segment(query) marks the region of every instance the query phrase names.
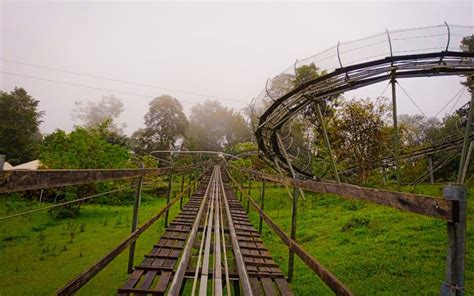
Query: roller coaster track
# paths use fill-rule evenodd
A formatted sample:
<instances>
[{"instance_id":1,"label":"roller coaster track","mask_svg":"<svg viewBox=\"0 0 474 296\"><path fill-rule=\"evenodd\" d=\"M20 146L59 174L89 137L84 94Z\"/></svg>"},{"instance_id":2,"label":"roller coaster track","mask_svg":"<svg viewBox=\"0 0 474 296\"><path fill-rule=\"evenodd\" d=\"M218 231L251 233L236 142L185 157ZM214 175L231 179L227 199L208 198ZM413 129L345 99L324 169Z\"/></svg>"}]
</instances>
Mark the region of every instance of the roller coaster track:
<instances>
[{"instance_id":1,"label":"roller coaster track","mask_svg":"<svg viewBox=\"0 0 474 296\"><path fill-rule=\"evenodd\" d=\"M184 295L224 295L293 295L283 274L264 246L258 232L252 226L241 203L236 199L229 183L229 177L217 166L206 174L198 190L184 207L182 212L174 219L156 244L140 265L136 266L128 281L118 291L118 295Z\"/></svg>"},{"instance_id":2,"label":"roller coaster track","mask_svg":"<svg viewBox=\"0 0 474 296\"><path fill-rule=\"evenodd\" d=\"M291 169L286 161L285 154L278 142L277 133L287 124L307 107L311 105L328 99L346 92L384 81L394 79L437 76L460 75L474 75L474 53L448 50L449 46L449 37L445 50L422 53L399 55L393 55L390 42L391 55L383 58L346 66L342 65L338 47L339 67L328 73L310 81L304 82L278 98L271 98L272 103L259 117L255 130L258 146L262 157L270 163L274 163L276 159L280 160L280 165L287 170ZM292 165L293 169L301 174L312 177L312 173L293 161Z\"/></svg>"}]
</instances>

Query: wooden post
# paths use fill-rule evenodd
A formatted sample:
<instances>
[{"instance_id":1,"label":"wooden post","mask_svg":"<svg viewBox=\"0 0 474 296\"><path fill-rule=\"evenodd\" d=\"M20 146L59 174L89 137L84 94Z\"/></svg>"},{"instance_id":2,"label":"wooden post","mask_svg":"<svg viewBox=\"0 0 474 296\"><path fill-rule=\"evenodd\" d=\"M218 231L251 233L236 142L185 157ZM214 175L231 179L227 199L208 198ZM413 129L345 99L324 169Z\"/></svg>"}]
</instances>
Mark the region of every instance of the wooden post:
<instances>
[{"instance_id":1,"label":"wooden post","mask_svg":"<svg viewBox=\"0 0 474 296\"><path fill-rule=\"evenodd\" d=\"M297 216L298 194L299 191L296 185L293 189L292 210L292 214L291 231L290 238L295 241L296 236ZM288 282L292 282L294 270L294 252L289 247L289 258L288 263L289 261L288 272ZM295 179L298 179L298 174L295 174Z\"/></svg>"},{"instance_id":2,"label":"wooden post","mask_svg":"<svg viewBox=\"0 0 474 296\"><path fill-rule=\"evenodd\" d=\"M433 169L432 157L430 155L428 158L429 171L430 181L431 184L434 184L434 180Z\"/></svg>"},{"instance_id":3,"label":"wooden post","mask_svg":"<svg viewBox=\"0 0 474 296\"><path fill-rule=\"evenodd\" d=\"M246 212L248 215L249 211L250 204L251 190L251 176L249 172L248 177L248 192L247 205Z\"/></svg>"},{"instance_id":4,"label":"wooden post","mask_svg":"<svg viewBox=\"0 0 474 296\"><path fill-rule=\"evenodd\" d=\"M169 203L171 197L172 189L172 183L173 175L170 171L169 175L168 186L167 198L166 203ZM165 216L164 227L167 228L168 226L169 209L168 209L165 214Z\"/></svg>"},{"instance_id":5,"label":"wooden post","mask_svg":"<svg viewBox=\"0 0 474 296\"><path fill-rule=\"evenodd\" d=\"M6 157L4 154L0 154L0 171L3 171L4 169L4 165Z\"/></svg>"},{"instance_id":6,"label":"wooden post","mask_svg":"<svg viewBox=\"0 0 474 296\"><path fill-rule=\"evenodd\" d=\"M138 225L138 219L139 209L141 202L141 190L143 182L143 177L139 177L141 178L137 178L136 185L135 200L134 204L132 222L131 231L132 233L137 229ZM133 241L130 245L129 250L129 254L128 267L127 271L129 274L133 272L134 256L136 241ZM142 162L140 165L140 169L144 169L144 165Z\"/></svg>"},{"instance_id":7,"label":"wooden post","mask_svg":"<svg viewBox=\"0 0 474 296\"><path fill-rule=\"evenodd\" d=\"M395 169L395 173L397 185L397 190L400 190L400 172L399 153L400 155L399 146L399 137L398 126L397 113L396 90L396 72L394 68L392 71L391 83L392 91L392 109L393 107L392 114L393 118L394 138L394 149Z\"/></svg>"},{"instance_id":8,"label":"wooden post","mask_svg":"<svg viewBox=\"0 0 474 296\"><path fill-rule=\"evenodd\" d=\"M180 193L181 191L180 204L180 210L182 210L183 200L183 194L184 196L183 192L185 179L185 175L186 174L182 173L181 184L181 188Z\"/></svg>"},{"instance_id":9,"label":"wooden post","mask_svg":"<svg viewBox=\"0 0 474 296\"><path fill-rule=\"evenodd\" d=\"M263 178L260 180L262 181L261 194L261 206L262 212L264 209L264 205L265 187L265 179ZM260 215L259 222L259 232L261 235L262 231L262 215Z\"/></svg>"},{"instance_id":10,"label":"wooden post","mask_svg":"<svg viewBox=\"0 0 474 296\"><path fill-rule=\"evenodd\" d=\"M447 200L456 201L458 206L453 208L453 216L456 217L456 221L447 223L448 244L446 262L445 280L441 285L440 296L460 296L464 295L464 282L465 260L465 246L466 224L467 200L467 187L463 185L452 185L444 188L443 193L445 199Z\"/></svg>"}]
</instances>

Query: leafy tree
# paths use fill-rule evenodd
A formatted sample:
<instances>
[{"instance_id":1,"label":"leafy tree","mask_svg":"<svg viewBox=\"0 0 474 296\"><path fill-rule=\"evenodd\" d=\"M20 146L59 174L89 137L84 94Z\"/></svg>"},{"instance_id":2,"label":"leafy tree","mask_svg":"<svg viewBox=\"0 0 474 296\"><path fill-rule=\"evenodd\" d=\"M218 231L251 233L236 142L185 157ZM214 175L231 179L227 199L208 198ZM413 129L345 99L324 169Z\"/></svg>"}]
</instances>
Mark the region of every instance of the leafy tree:
<instances>
[{"instance_id":1,"label":"leafy tree","mask_svg":"<svg viewBox=\"0 0 474 296\"><path fill-rule=\"evenodd\" d=\"M131 141L132 149L138 154L143 154L148 153L154 150L171 150L176 148L179 143L183 141L189 124L187 119L183 111L183 108L177 99L168 95L164 95L152 100L149 104L150 107L148 112L145 116L145 122L146 128L137 130L132 136Z\"/></svg>"},{"instance_id":2,"label":"leafy tree","mask_svg":"<svg viewBox=\"0 0 474 296\"><path fill-rule=\"evenodd\" d=\"M356 164L361 170L361 180L365 180L373 162L388 154L388 149L390 141L390 130L386 125L386 120L388 108L385 102L381 100L377 103L372 102L368 99L363 100L351 100L343 103L341 108L337 111L337 120L336 125L337 129L337 133L340 137L339 145L335 149L338 159L351 164Z\"/></svg>"},{"instance_id":3,"label":"leafy tree","mask_svg":"<svg viewBox=\"0 0 474 296\"><path fill-rule=\"evenodd\" d=\"M86 169L109 168L123 168L129 166L130 152L124 147L107 142L105 131L108 126L102 125L96 128L87 128L76 126L74 130L69 134L62 130L57 130L53 133L45 137L40 149L40 160L46 167L57 169Z\"/></svg>"},{"instance_id":4,"label":"leafy tree","mask_svg":"<svg viewBox=\"0 0 474 296\"><path fill-rule=\"evenodd\" d=\"M0 119L0 154L5 154L8 161L15 165L36 159L37 154L37 147L42 137L39 131L39 125L44 112L38 110L39 101L30 96L23 88L16 88L9 93L0 91L0 108L1 112Z\"/></svg>"},{"instance_id":5,"label":"leafy tree","mask_svg":"<svg viewBox=\"0 0 474 296\"><path fill-rule=\"evenodd\" d=\"M194 148L201 150L223 151L227 148L231 147L237 143L247 141L251 139L251 130L249 126L242 115L232 109L224 107L217 101L208 101L194 105L191 110L190 123L190 142L194 144ZM189 144L185 145L189 148Z\"/></svg>"},{"instance_id":6,"label":"leafy tree","mask_svg":"<svg viewBox=\"0 0 474 296\"><path fill-rule=\"evenodd\" d=\"M113 94L109 96L103 96L101 100L97 102L89 101L85 104L81 101L76 101L75 104L76 106L72 113L72 116L74 120L81 122L84 127L91 128L96 127L100 125L106 121L108 121L108 128L113 131L117 134L121 134L124 126L125 128L125 124L122 124L120 128L114 121L118 118L123 111L123 104L120 99L116 98Z\"/></svg>"}]
</instances>

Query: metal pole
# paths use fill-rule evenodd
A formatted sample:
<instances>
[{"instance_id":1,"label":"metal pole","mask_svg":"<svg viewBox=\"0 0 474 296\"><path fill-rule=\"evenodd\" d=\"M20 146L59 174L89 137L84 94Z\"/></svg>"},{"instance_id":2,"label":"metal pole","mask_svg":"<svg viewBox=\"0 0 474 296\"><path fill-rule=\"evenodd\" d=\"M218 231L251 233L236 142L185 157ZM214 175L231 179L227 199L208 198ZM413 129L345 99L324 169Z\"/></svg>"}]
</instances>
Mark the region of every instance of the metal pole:
<instances>
[{"instance_id":1,"label":"metal pole","mask_svg":"<svg viewBox=\"0 0 474 296\"><path fill-rule=\"evenodd\" d=\"M295 172L288 155L280 136L279 132L276 132L276 135L278 143L279 146L282 151L288 166L292 175L293 179L297 179L296 178L297 173ZM305 196L303 191L300 187L299 189L300 193L303 199L304 200L305 200Z\"/></svg>"},{"instance_id":2,"label":"metal pole","mask_svg":"<svg viewBox=\"0 0 474 296\"><path fill-rule=\"evenodd\" d=\"M386 168L383 164L382 167L382 173L383 185L387 184L386 183Z\"/></svg>"},{"instance_id":3,"label":"metal pole","mask_svg":"<svg viewBox=\"0 0 474 296\"><path fill-rule=\"evenodd\" d=\"M264 210L264 206L265 188L265 179L262 178L261 196L261 207L262 211ZM260 215L259 222L259 232L261 235L262 231L262 221L263 223L262 215Z\"/></svg>"},{"instance_id":4,"label":"metal pole","mask_svg":"<svg viewBox=\"0 0 474 296\"><path fill-rule=\"evenodd\" d=\"M168 189L166 203L167 205L170 201L172 190L172 183L173 175L170 171L169 176L168 185ZM169 209L167 209L165 215L164 227L167 228L168 226Z\"/></svg>"},{"instance_id":5,"label":"metal pole","mask_svg":"<svg viewBox=\"0 0 474 296\"><path fill-rule=\"evenodd\" d=\"M185 175L183 172L181 180L181 188L180 193L181 191L180 204L180 210L182 210L183 198L183 194L184 196L183 192L185 179Z\"/></svg>"},{"instance_id":6,"label":"metal pole","mask_svg":"<svg viewBox=\"0 0 474 296\"><path fill-rule=\"evenodd\" d=\"M430 155L428 158L429 171L430 179L430 183L433 184L434 184L434 180L433 169L432 157Z\"/></svg>"},{"instance_id":7,"label":"metal pole","mask_svg":"<svg viewBox=\"0 0 474 296\"><path fill-rule=\"evenodd\" d=\"M468 116L463 144L463 148L461 154L461 158L459 167L457 183L464 183L460 180L462 179L462 174L464 170L464 165L467 165L466 162L467 153L469 148L469 139L471 135L472 126L474 114L474 90L472 90L471 94L471 98Z\"/></svg>"},{"instance_id":8,"label":"metal pole","mask_svg":"<svg viewBox=\"0 0 474 296\"><path fill-rule=\"evenodd\" d=\"M251 187L251 176L249 172L248 177L248 192L247 205L246 212L248 215L249 211L250 205Z\"/></svg>"},{"instance_id":9,"label":"metal pole","mask_svg":"<svg viewBox=\"0 0 474 296\"><path fill-rule=\"evenodd\" d=\"M394 132L394 147L395 169L395 173L397 185L397 190L400 190L400 180L399 153L400 155L399 146L399 140L398 123L397 114L396 91L396 72L394 68L391 73L392 73L391 81L392 93L393 122Z\"/></svg>"},{"instance_id":10,"label":"metal pole","mask_svg":"<svg viewBox=\"0 0 474 296\"><path fill-rule=\"evenodd\" d=\"M316 104L317 114L319 122L320 122L324 137L327 149L330 156L330 158L333 170L334 176L336 180L337 184L340 184L340 180L339 175L337 169L336 162L334 157L329 139L325 125L321 110L319 104Z\"/></svg>"},{"instance_id":11,"label":"metal pole","mask_svg":"<svg viewBox=\"0 0 474 296\"><path fill-rule=\"evenodd\" d=\"M141 192L143 181L143 177L141 177L136 180L137 189L136 187L135 197L135 201L134 204L132 222L131 231L132 233L137 229L138 225L138 219L139 209L141 202ZM134 257L136 241L133 241L130 245L129 250L128 270L127 268L128 275L129 274L133 272ZM141 169L144 169L144 163L141 163L140 166Z\"/></svg>"},{"instance_id":12,"label":"metal pole","mask_svg":"<svg viewBox=\"0 0 474 296\"><path fill-rule=\"evenodd\" d=\"M444 188L443 193L445 199L457 202L458 207L453 207L453 215L456 221L447 223L448 244L446 262L445 281L441 284L440 295L445 296L460 296L464 295L465 252L466 217L467 205L467 187L463 185L453 185Z\"/></svg>"},{"instance_id":13,"label":"metal pole","mask_svg":"<svg viewBox=\"0 0 474 296\"><path fill-rule=\"evenodd\" d=\"M291 239L295 240L296 236L297 213L298 197L298 192L299 192L297 187L293 188L292 210L291 234L290 235ZM294 253L290 248L289 250L289 258L288 263L289 261L288 270L288 282L292 282L294 270ZM296 174L295 177L298 178L298 174Z\"/></svg>"},{"instance_id":14,"label":"metal pole","mask_svg":"<svg viewBox=\"0 0 474 296\"><path fill-rule=\"evenodd\" d=\"M461 179L461 184L464 184L467 171L471 156L471 154L474 148L474 141L471 141L467 154L465 162Z\"/></svg>"}]
</instances>

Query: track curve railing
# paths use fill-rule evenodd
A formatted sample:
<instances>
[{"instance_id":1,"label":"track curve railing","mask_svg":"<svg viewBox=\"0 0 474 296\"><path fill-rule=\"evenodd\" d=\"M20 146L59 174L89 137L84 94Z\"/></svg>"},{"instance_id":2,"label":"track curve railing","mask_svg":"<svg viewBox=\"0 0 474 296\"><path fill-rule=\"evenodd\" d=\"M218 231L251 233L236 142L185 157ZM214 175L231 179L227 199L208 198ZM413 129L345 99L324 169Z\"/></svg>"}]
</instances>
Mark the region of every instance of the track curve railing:
<instances>
[{"instance_id":1,"label":"track curve railing","mask_svg":"<svg viewBox=\"0 0 474 296\"><path fill-rule=\"evenodd\" d=\"M323 103L345 92L391 79L455 75L474 75L474 53L467 52L460 46L463 38L474 35L474 27L468 26L449 25L445 23L441 25L401 30L390 30L364 38L348 42L339 42L334 46L320 53L297 61L284 71L266 82L265 89L251 102L251 119L261 156L273 164L278 158L285 169L291 170L285 159L285 152L294 170L309 177L314 177L308 165L315 153L309 147L305 147L303 139L288 139L283 147L279 143L277 136L278 132L287 135L291 133L291 121L296 118L305 120L301 113L313 105ZM312 71L312 75L307 74Z\"/></svg>"}]
</instances>

